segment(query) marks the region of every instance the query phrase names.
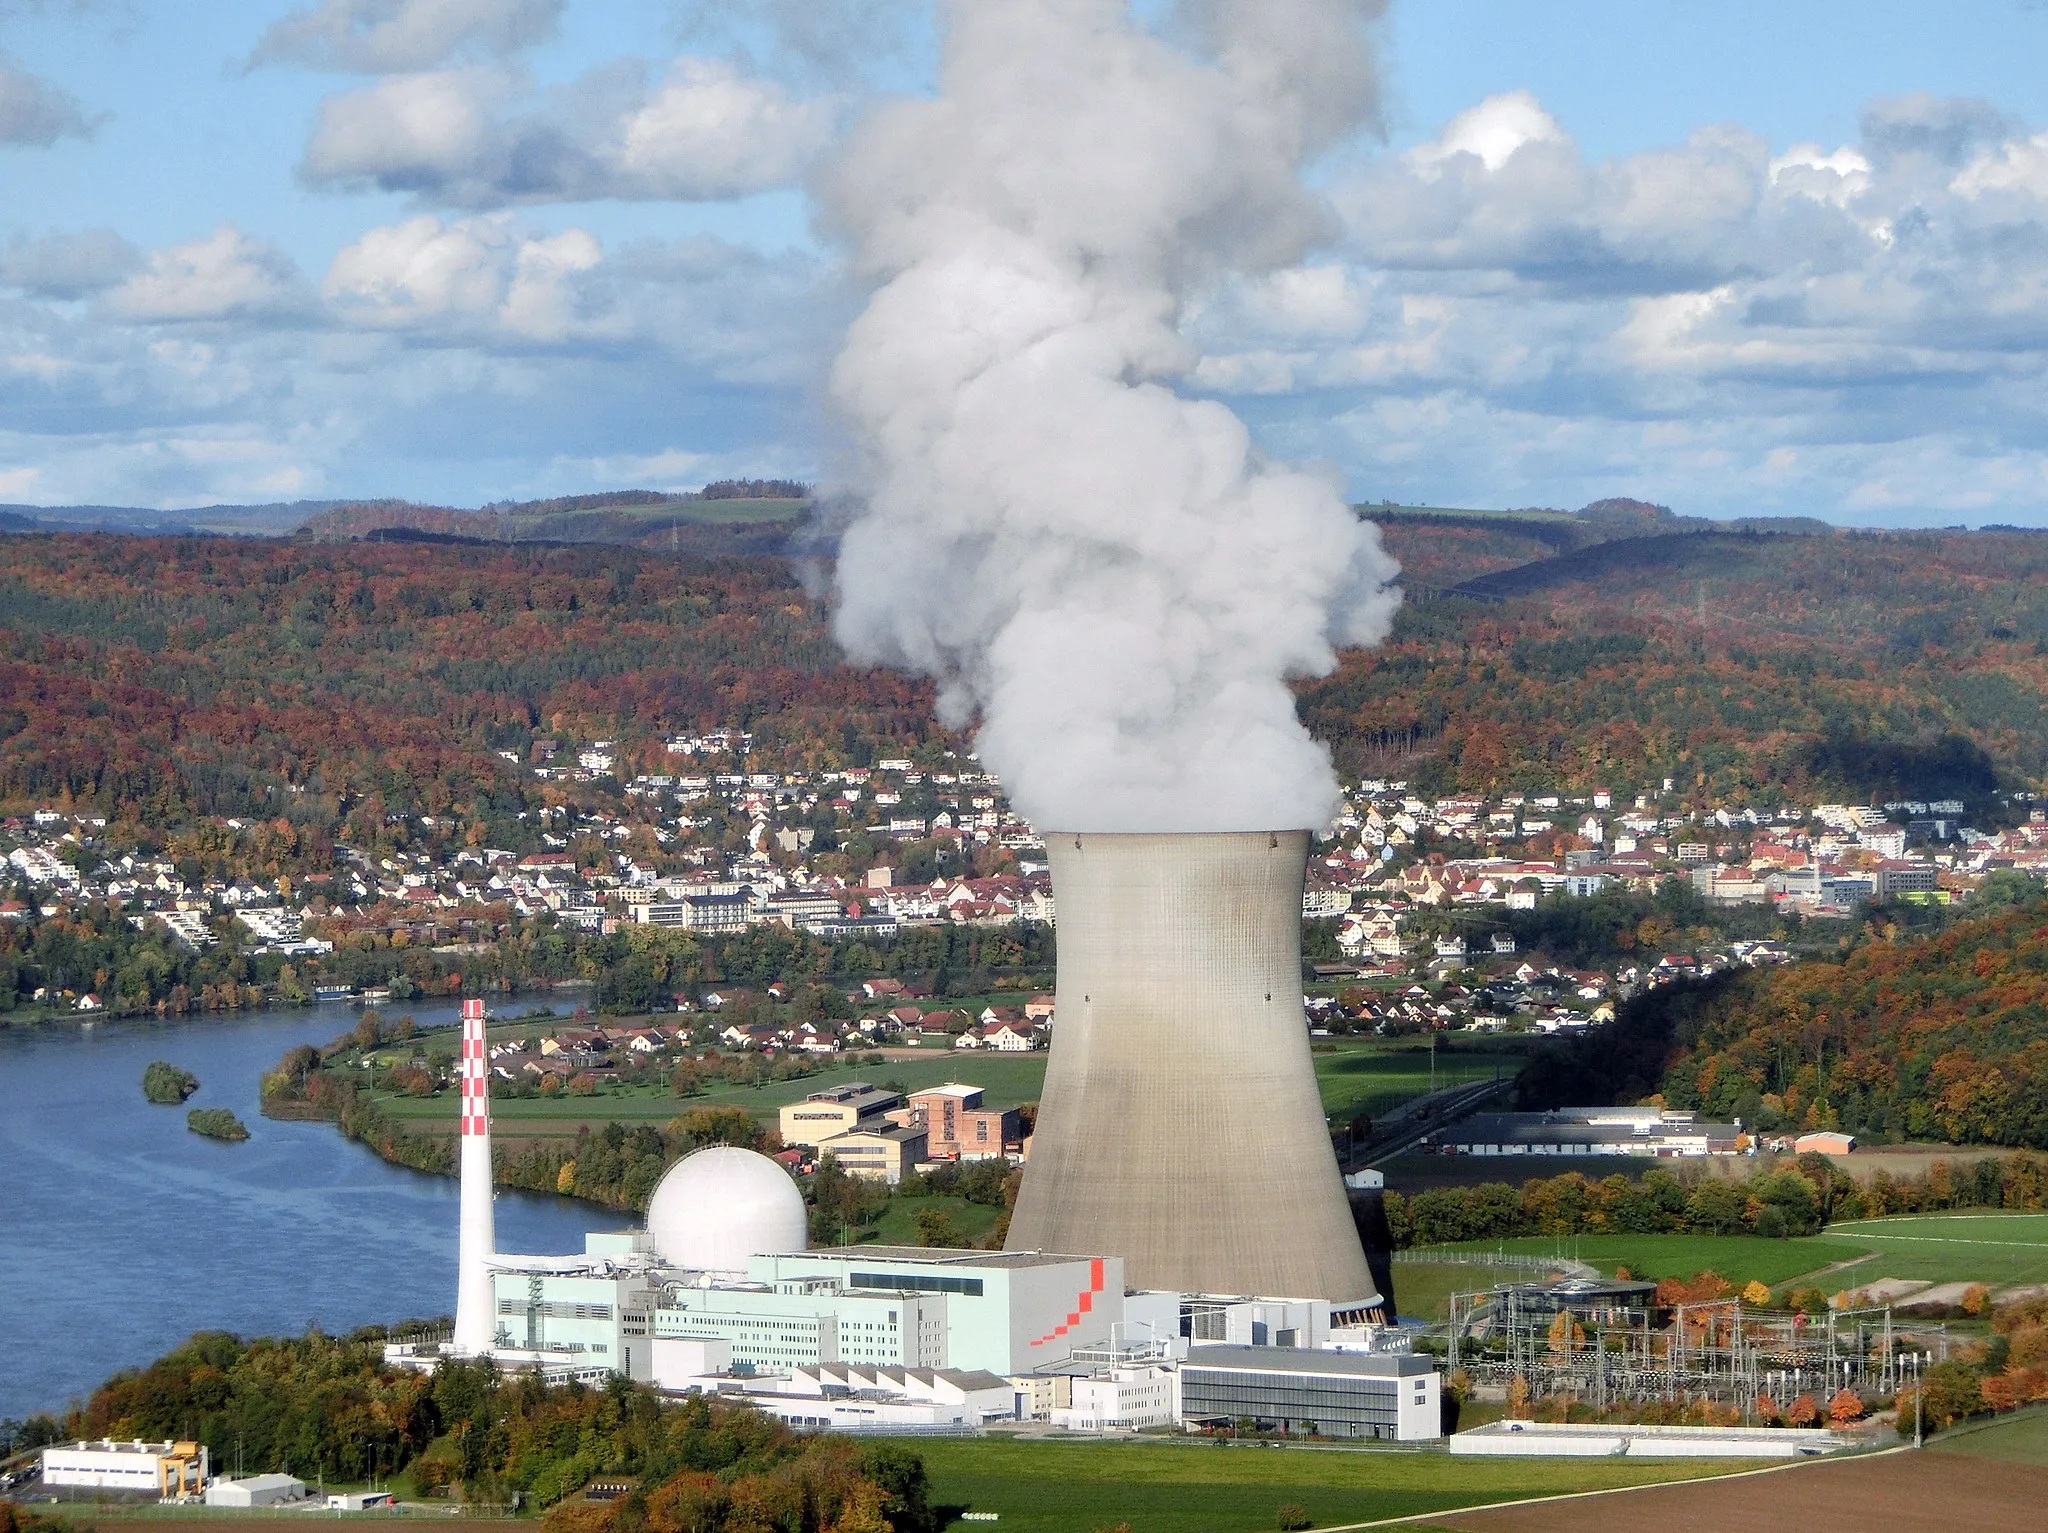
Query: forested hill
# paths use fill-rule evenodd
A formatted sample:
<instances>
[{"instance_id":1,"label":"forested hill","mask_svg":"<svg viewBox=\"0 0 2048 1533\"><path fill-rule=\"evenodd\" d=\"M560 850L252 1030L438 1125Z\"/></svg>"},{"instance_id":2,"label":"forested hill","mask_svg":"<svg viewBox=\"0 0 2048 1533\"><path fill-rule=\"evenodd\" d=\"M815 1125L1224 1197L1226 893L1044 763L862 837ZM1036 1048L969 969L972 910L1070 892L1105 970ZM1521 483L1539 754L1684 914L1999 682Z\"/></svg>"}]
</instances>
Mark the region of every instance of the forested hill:
<instances>
[{"instance_id":1,"label":"forested hill","mask_svg":"<svg viewBox=\"0 0 2048 1533\"><path fill-rule=\"evenodd\" d=\"M1546 1105L1546 1094L1578 1100L1589 1090L1626 1100L1660 1088L1668 1105L1767 1129L1838 1127L1869 1137L2048 1148L2048 903L2036 902L1957 922L1934 936L1861 942L1841 963L1804 963L1771 970L1742 970L1704 985L1653 990L1629 1005L1606 1034L1559 1052L1524 1083L1532 1105Z\"/></svg>"},{"instance_id":2,"label":"forested hill","mask_svg":"<svg viewBox=\"0 0 2048 1533\"><path fill-rule=\"evenodd\" d=\"M276 817L317 838L348 831L372 842L387 813L452 815L498 846L524 844L511 816L543 803L545 787L527 770L539 739L573 746L617 737L620 777L664 768L663 735L738 723L780 759L834 765L914 748L932 728L929 689L909 677L845 667L816 608L781 559L703 559L598 547L532 549L363 542L327 546L280 540L49 535L0 539L0 806L18 810L54 804L168 828L198 814Z\"/></svg>"},{"instance_id":3,"label":"forested hill","mask_svg":"<svg viewBox=\"0 0 2048 1533\"><path fill-rule=\"evenodd\" d=\"M693 557L687 537L640 548L37 534L0 538L0 813L62 802L166 825L187 814L278 815L329 826L348 815L474 809L482 820L532 806L534 744L617 740L621 778L661 766L664 734L728 724L755 729L769 758L796 766L859 765L935 738L925 683L843 665L824 612L780 556ZM1407 779L1419 793L1657 789L1668 776L1702 808L1833 799L1962 798L1983 813L1995 789L2048 783L2048 535L1979 533L1655 536L1653 558L1610 539L1593 566L1499 601L1411 601L1384 647L1345 653L1335 675L1301 687L1302 716L1352 775ZM1389 528L1390 543L1414 567L1473 562L1501 537L1510 556L1547 557L1521 535L1411 522ZM759 498L688 505L780 516L783 502ZM563 514L639 515L632 505Z\"/></svg>"},{"instance_id":4,"label":"forested hill","mask_svg":"<svg viewBox=\"0 0 2048 1533\"><path fill-rule=\"evenodd\" d=\"M1709 806L1821 798L1959 797L1978 803L2000 781L2038 787L2048 775L2048 537L2035 532L1667 534L1617 541L1554 562L1533 590L1500 579L1501 599L1411 601L1384 647L1346 653L1335 675L1302 688L1302 714L1358 776L1408 779L1427 793L1657 788L1665 776ZM1452 527L1440 535L1413 523L1388 529L1393 551L1437 583L1547 554L1519 532Z\"/></svg>"}]
</instances>

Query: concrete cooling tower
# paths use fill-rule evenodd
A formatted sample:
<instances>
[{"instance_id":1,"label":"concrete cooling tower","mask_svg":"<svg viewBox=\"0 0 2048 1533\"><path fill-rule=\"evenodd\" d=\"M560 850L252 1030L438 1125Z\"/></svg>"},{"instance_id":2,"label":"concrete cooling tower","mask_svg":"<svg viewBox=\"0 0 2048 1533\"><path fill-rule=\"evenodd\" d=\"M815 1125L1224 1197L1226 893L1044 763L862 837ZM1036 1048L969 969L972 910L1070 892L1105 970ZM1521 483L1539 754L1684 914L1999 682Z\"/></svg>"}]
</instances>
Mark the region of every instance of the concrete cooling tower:
<instances>
[{"instance_id":1,"label":"concrete cooling tower","mask_svg":"<svg viewBox=\"0 0 2048 1533\"><path fill-rule=\"evenodd\" d=\"M1007 1239L1008 1249L1120 1255L1132 1287L1328 1299L1346 1308L1377 1309L1378 1301L1332 1148L1311 1063L1302 1000L1300 928L1308 833L1046 834L1058 923L1058 977L1053 1041L1032 1150Z\"/></svg>"}]
</instances>

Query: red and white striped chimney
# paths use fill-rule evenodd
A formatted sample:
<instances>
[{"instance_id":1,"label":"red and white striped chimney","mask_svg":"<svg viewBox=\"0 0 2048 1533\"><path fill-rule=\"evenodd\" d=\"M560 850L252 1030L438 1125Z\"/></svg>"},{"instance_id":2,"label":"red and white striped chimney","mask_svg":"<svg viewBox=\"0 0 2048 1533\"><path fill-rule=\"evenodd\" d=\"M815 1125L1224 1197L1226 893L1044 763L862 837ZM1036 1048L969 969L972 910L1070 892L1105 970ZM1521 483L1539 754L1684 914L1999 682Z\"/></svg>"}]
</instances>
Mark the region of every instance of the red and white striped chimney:
<instances>
[{"instance_id":1,"label":"red and white striped chimney","mask_svg":"<svg viewBox=\"0 0 2048 1533\"><path fill-rule=\"evenodd\" d=\"M459 1355L480 1356L489 1352L495 1335L494 1296L489 1262L495 1251L491 1146L488 1090L489 1066L484 1001L468 999L462 1003L460 1079L461 1088L460 1155L460 1220L458 1289L453 1348Z\"/></svg>"}]
</instances>

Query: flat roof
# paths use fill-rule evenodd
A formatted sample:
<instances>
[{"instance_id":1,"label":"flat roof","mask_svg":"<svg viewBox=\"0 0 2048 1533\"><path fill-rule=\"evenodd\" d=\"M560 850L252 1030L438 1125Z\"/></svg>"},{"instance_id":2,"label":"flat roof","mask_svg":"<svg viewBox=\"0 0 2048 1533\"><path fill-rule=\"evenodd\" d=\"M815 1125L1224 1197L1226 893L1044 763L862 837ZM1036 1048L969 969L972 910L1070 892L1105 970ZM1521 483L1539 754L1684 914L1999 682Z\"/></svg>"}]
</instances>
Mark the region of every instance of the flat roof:
<instances>
[{"instance_id":1,"label":"flat roof","mask_svg":"<svg viewBox=\"0 0 2048 1533\"><path fill-rule=\"evenodd\" d=\"M1427 1355L1412 1353L1357 1353L1271 1346L1208 1345L1191 1347L1183 1368L1212 1368L1242 1372L1381 1378L1414 1376L1435 1372L1435 1360Z\"/></svg>"},{"instance_id":2,"label":"flat roof","mask_svg":"<svg viewBox=\"0 0 2048 1533\"><path fill-rule=\"evenodd\" d=\"M896 1265L1022 1268L1092 1261L1097 1258L1087 1255L1067 1255L1038 1252L989 1251L960 1248L934 1248L873 1245L857 1247L806 1251L777 1256L777 1260L812 1259L854 1265L892 1264Z\"/></svg>"}]
</instances>

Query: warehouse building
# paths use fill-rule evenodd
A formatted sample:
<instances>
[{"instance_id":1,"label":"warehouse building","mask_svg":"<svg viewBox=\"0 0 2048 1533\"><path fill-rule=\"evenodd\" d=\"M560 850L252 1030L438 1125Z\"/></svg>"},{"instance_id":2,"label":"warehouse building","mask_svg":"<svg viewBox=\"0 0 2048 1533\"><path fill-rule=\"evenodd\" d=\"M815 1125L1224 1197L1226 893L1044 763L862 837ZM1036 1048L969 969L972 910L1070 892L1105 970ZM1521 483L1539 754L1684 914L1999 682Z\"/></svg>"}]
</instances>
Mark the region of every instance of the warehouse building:
<instances>
[{"instance_id":1,"label":"warehouse building","mask_svg":"<svg viewBox=\"0 0 2048 1533\"><path fill-rule=\"evenodd\" d=\"M1485 1156L1631 1156L1687 1157L1737 1153L1744 1147L1742 1125L1704 1122L1691 1112L1644 1108L1561 1108L1544 1112L1477 1114L1433 1133L1422 1141L1423 1150L1437 1153Z\"/></svg>"}]
</instances>

